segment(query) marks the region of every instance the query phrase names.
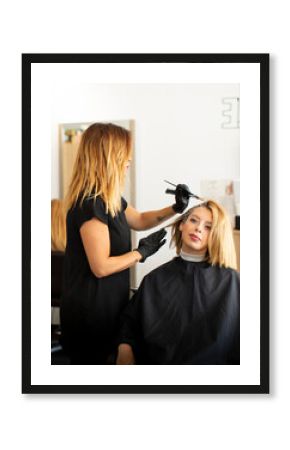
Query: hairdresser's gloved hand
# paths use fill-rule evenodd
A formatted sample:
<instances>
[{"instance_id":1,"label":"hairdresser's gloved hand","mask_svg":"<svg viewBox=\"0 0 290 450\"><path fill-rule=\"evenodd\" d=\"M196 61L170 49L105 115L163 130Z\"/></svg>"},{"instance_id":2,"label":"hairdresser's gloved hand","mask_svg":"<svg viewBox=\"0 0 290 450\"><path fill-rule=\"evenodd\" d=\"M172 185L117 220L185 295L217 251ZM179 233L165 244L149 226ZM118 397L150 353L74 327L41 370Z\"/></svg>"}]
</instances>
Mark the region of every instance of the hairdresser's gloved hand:
<instances>
[{"instance_id":1,"label":"hairdresser's gloved hand","mask_svg":"<svg viewBox=\"0 0 290 450\"><path fill-rule=\"evenodd\" d=\"M188 186L184 184L179 184L176 186L175 197L175 202L176 202L172 207L174 211L178 213L182 213L187 207L189 202L190 194L190 192Z\"/></svg>"},{"instance_id":2,"label":"hairdresser's gloved hand","mask_svg":"<svg viewBox=\"0 0 290 450\"><path fill-rule=\"evenodd\" d=\"M167 232L164 228L158 231L151 234L146 237L141 239L139 242L138 248L136 250L141 254L142 258L139 262L143 262L147 259L146 258L152 255L158 251L161 246L163 246L167 239L163 239Z\"/></svg>"}]
</instances>

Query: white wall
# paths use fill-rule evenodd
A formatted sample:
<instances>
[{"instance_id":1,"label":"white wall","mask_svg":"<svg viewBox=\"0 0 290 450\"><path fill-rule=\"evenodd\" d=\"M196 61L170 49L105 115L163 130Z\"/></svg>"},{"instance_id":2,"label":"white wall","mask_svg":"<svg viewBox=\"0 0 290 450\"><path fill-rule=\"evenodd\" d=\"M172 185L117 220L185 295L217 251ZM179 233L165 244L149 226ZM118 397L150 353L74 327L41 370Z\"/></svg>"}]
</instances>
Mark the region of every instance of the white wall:
<instances>
[{"instance_id":1,"label":"white wall","mask_svg":"<svg viewBox=\"0 0 290 450\"><path fill-rule=\"evenodd\" d=\"M175 198L164 193L167 186L162 180L167 179L172 182L188 184L194 193L200 193L200 180L205 179L239 179L239 129L223 129L220 124L225 120L221 112L226 108L222 103L223 97L239 97L239 84L113 84L108 85L90 84L66 88L62 86L57 87L53 101L52 146L52 197L59 197L59 156L58 123L67 123L134 119L135 123L136 140L135 145L136 189L136 208L140 210L157 209L172 204ZM169 249L169 236L166 244L157 254L147 260L145 264L136 265L136 281L138 285L145 274L169 259L176 253ZM138 233L138 238L149 233Z\"/></svg>"}]
</instances>

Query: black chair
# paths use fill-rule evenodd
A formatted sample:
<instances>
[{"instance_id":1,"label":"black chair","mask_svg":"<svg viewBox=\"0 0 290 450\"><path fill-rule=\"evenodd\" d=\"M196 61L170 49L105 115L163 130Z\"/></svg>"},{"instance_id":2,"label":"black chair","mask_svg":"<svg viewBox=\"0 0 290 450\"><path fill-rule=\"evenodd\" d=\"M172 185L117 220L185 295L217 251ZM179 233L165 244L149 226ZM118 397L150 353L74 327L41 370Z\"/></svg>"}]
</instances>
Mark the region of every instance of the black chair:
<instances>
[{"instance_id":1,"label":"black chair","mask_svg":"<svg viewBox=\"0 0 290 450\"><path fill-rule=\"evenodd\" d=\"M60 304L62 292L63 264L64 262L64 252L52 251L51 254L51 307L60 308ZM61 336L61 329L60 325L55 325L51 324L51 358L52 356L51 364L69 364L68 360L64 353L60 342Z\"/></svg>"},{"instance_id":2,"label":"black chair","mask_svg":"<svg viewBox=\"0 0 290 450\"><path fill-rule=\"evenodd\" d=\"M52 251L51 254L51 307L60 307L60 300L62 293L62 282L63 272L64 252Z\"/></svg>"}]
</instances>

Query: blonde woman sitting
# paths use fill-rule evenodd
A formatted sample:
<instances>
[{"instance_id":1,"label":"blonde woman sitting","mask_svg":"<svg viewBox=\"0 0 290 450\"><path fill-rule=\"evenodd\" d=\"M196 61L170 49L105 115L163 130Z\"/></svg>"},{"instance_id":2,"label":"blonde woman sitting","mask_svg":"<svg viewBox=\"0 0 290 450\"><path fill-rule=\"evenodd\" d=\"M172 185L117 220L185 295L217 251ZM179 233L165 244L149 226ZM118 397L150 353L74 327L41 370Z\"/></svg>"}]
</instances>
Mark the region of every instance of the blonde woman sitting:
<instances>
[{"instance_id":1,"label":"blonde woman sitting","mask_svg":"<svg viewBox=\"0 0 290 450\"><path fill-rule=\"evenodd\" d=\"M119 342L117 364L239 364L240 357L239 330L239 275L236 269L236 257L230 220L223 208L214 201L209 201L190 209L172 225L172 241L175 245L178 257L154 270L144 278L138 291L129 304L123 316Z\"/></svg>"}]
</instances>

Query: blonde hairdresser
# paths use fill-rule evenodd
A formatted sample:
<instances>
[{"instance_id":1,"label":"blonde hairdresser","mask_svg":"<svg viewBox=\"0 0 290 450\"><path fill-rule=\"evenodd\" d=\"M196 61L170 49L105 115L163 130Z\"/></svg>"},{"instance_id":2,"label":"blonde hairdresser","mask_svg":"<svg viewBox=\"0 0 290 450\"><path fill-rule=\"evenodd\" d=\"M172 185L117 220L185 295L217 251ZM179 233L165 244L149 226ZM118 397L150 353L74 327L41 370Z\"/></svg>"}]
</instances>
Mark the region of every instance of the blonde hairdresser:
<instances>
[{"instance_id":1,"label":"blonde hairdresser","mask_svg":"<svg viewBox=\"0 0 290 450\"><path fill-rule=\"evenodd\" d=\"M131 248L130 230L147 230L159 225L178 212L182 212L189 202L186 193L176 195L175 204L155 211L140 212L127 203L122 196L126 174L132 159L132 137L129 131L113 124L96 123L92 125L83 133L75 163L72 177L67 196L65 200L67 213L67 245L65 259L64 293L61 314L63 334L63 343L74 364L105 364L113 351L120 313L129 300L129 268L153 255L165 242L165 230L161 229L140 240L136 250Z\"/></svg>"}]
</instances>

